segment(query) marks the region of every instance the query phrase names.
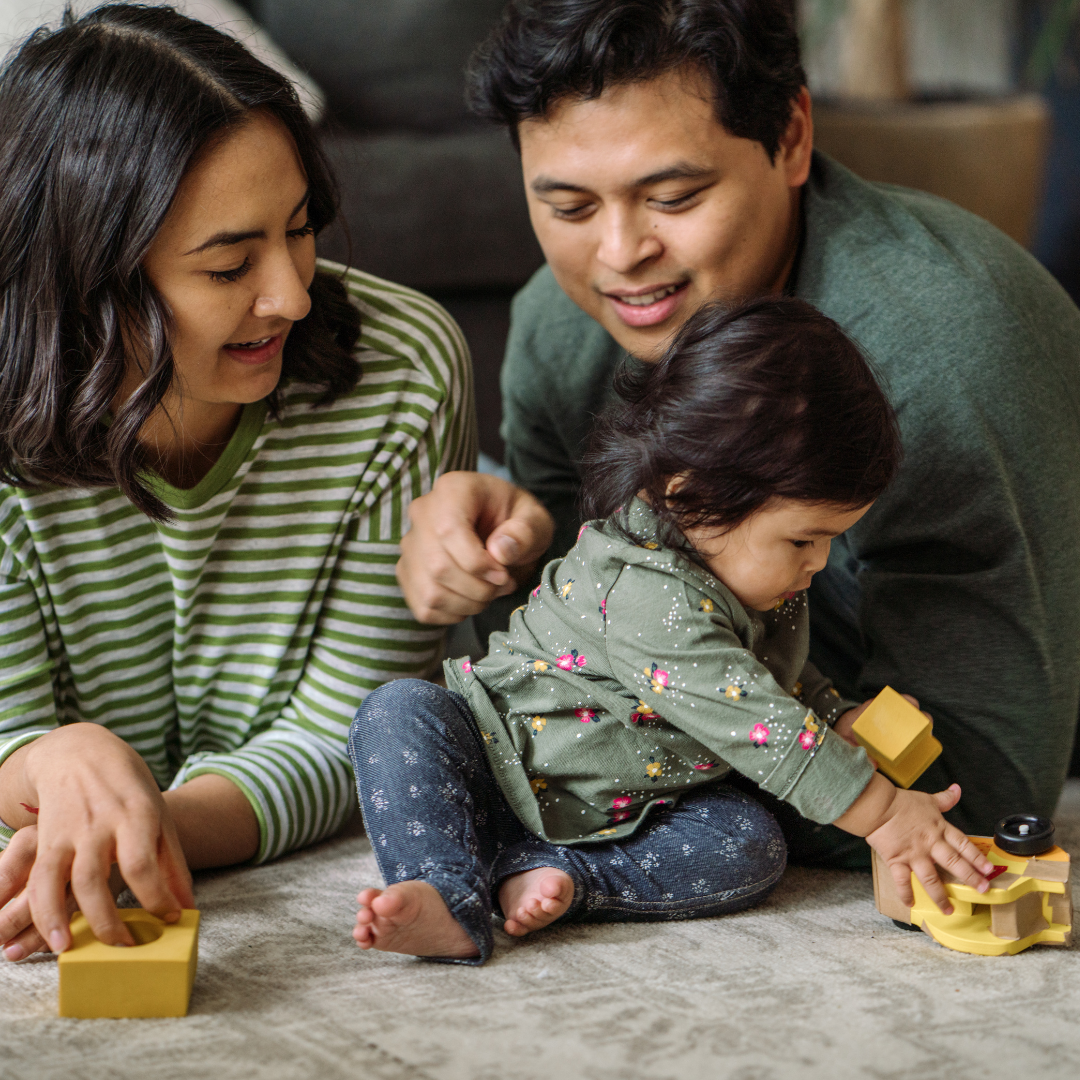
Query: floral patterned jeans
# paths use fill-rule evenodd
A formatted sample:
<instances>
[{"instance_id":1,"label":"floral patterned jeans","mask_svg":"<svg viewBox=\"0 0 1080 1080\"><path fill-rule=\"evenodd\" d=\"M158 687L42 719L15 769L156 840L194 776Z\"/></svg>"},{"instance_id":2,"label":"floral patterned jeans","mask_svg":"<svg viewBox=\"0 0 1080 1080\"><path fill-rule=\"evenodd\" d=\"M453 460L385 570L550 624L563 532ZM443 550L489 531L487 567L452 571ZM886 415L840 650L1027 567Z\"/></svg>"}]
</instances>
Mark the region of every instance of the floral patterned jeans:
<instances>
[{"instance_id":1,"label":"floral patterned jeans","mask_svg":"<svg viewBox=\"0 0 1080 1080\"><path fill-rule=\"evenodd\" d=\"M479 957L457 963L481 964L490 956L493 945L492 917L500 882L516 873L550 865L566 872L574 882L574 897L563 921L657 921L690 919L738 911L760 902L778 882L786 865L786 846L776 821L756 800L722 782L696 789L669 810L657 811L639 831L624 841L569 847L540 840L520 823L503 796L489 766L482 739L465 699L428 681L394 680L371 693L360 707L350 730L349 745L365 827L386 883L423 879L438 890L451 912L479 948Z\"/></svg>"}]
</instances>

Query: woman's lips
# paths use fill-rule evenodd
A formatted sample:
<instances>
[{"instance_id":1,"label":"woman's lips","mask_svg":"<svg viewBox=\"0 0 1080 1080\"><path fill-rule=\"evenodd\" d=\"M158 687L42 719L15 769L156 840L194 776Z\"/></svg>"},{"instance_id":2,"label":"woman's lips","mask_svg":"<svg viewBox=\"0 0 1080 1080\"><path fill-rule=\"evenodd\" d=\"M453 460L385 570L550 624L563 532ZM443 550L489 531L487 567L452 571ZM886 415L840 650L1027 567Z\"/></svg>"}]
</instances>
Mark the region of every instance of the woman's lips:
<instances>
[{"instance_id":1,"label":"woman's lips","mask_svg":"<svg viewBox=\"0 0 1080 1080\"><path fill-rule=\"evenodd\" d=\"M260 344L226 345L222 348L230 357L240 363L255 366L264 364L278 355L282 347L283 339L282 333L266 339L260 339Z\"/></svg>"},{"instance_id":2,"label":"woman's lips","mask_svg":"<svg viewBox=\"0 0 1080 1080\"><path fill-rule=\"evenodd\" d=\"M680 304L688 284L684 282L672 288L671 292L650 303L630 303L616 295L608 293L604 294L609 300L617 316L627 325L633 327L645 327L658 324L669 318ZM654 291L663 292L673 286L660 286Z\"/></svg>"}]
</instances>

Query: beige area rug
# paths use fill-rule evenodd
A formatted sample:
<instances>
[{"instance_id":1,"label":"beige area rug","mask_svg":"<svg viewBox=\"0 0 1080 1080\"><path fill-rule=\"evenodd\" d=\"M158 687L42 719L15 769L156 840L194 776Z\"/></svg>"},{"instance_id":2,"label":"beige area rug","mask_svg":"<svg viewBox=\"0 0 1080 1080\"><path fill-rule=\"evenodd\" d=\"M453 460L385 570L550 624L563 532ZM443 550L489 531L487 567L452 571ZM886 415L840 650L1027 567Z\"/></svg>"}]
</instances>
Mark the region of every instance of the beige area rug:
<instances>
[{"instance_id":1,"label":"beige area rug","mask_svg":"<svg viewBox=\"0 0 1080 1080\"><path fill-rule=\"evenodd\" d=\"M1012 958L973 957L945 950L923 935L897 930L873 909L869 875L791 869L768 903L751 912L696 923L566 927L520 942L502 936L494 960L480 970L357 951L349 937L358 887L379 880L369 847L356 822L335 840L262 868L203 875L196 888L203 915L199 969L189 1017L176 1020L81 1021L56 1019L57 967L51 958L0 967L0 1012L5 1022L0 1067L2 1080L161 1080L268 1078L275 1080L677 1080L832 1080L836 1078L979 1080L990 1077L1076 1078L1080 1073L1080 951L1038 947ZM1080 781L1072 781L1057 815L1059 840L1080 858Z\"/></svg>"}]
</instances>

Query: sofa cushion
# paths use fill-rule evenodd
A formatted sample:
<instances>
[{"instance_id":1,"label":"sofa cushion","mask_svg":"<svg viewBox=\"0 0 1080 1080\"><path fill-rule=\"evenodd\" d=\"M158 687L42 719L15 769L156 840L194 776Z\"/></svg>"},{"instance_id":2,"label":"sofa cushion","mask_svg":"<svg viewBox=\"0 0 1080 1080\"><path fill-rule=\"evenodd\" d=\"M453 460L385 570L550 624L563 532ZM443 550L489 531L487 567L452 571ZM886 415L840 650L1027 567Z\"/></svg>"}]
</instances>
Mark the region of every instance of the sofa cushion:
<instances>
[{"instance_id":1,"label":"sofa cushion","mask_svg":"<svg viewBox=\"0 0 1080 1080\"><path fill-rule=\"evenodd\" d=\"M463 70L471 52L499 16L506 0L318 0L252 0L250 8L266 29L327 92L331 113L343 122L370 131L404 128L426 131L443 131L471 123L463 102Z\"/></svg>"},{"instance_id":2,"label":"sofa cushion","mask_svg":"<svg viewBox=\"0 0 1080 1080\"><path fill-rule=\"evenodd\" d=\"M426 291L512 290L522 285L543 260L530 224L522 184L520 162L504 130L484 129L440 135L397 133L366 137L353 132L326 133L323 142L342 188L342 221L350 236L352 264L382 277ZM334 224L319 240L319 251L337 262L351 259L343 227Z\"/></svg>"}]
</instances>

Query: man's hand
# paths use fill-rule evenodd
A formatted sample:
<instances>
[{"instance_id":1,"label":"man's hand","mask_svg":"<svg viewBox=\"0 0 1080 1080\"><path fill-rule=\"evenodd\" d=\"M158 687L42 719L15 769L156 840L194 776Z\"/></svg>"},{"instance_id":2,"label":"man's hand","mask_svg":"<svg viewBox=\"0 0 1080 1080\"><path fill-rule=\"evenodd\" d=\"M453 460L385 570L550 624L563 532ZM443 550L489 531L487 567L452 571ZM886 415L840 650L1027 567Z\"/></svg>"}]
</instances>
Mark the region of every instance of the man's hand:
<instances>
[{"instance_id":1,"label":"man's hand","mask_svg":"<svg viewBox=\"0 0 1080 1080\"><path fill-rule=\"evenodd\" d=\"M435 625L452 625L485 609L493 599L511 593L530 573L550 545L555 525L544 507L529 493L489 474L453 471L438 478L431 492L412 502L409 513L411 526L402 541L402 555L395 570L409 608L420 622Z\"/></svg>"}]
</instances>

